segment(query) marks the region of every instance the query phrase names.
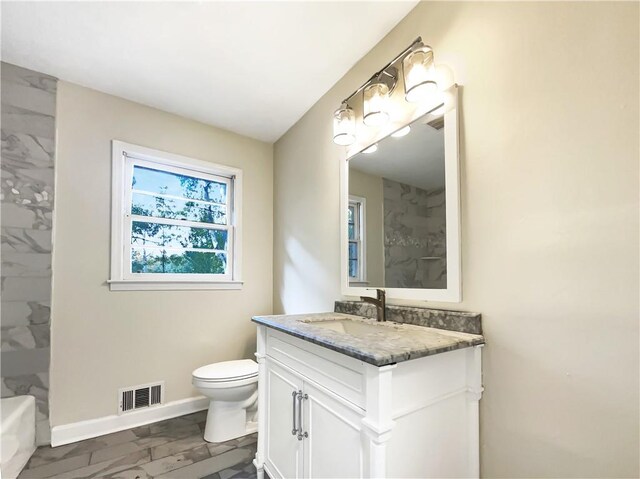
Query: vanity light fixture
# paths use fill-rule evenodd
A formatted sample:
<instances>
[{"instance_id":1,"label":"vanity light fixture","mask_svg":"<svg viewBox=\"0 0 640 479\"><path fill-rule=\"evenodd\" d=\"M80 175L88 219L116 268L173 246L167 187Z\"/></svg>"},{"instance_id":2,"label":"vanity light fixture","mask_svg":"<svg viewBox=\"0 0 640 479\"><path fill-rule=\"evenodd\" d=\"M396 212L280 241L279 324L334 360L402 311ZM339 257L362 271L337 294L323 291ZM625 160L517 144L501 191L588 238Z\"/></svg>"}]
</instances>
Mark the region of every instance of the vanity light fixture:
<instances>
[{"instance_id":1,"label":"vanity light fixture","mask_svg":"<svg viewBox=\"0 0 640 479\"><path fill-rule=\"evenodd\" d=\"M369 154L376 152L378 149L378 145L376 144L374 144L362 151L362 153Z\"/></svg>"},{"instance_id":2,"label":"vanity light fixture","mask_svg":"<svg viewBox=\"0 0 640 479\"><path fill-rule=\"evenodd\" d=\"M411 129L410 125L408 125L393 133L391 136L395 138L399 138L405 136L409 133Z\"/></svg>"},{"instance_id":3,"label":"vanity light fixture","mask_svg":"<svg viewBox=\"0 0 640 479\"><path fill-rule=\"evenodd\" d=\"M390 104L391 96L398 82L399 76L398 68L402 67L404 83L404 96L406 101L414 103L433 100L435 96L440 94L436 79L433 50L422 42L421 36L418 38L344 100L341 107L334 114L334 134L333 139L336 144L346 146L353 144L356 140L356 128L355 111L348 105L357 95L362 94L362 118L365 125L371 127L382 127L390 121ZM410 130L404 128L391 135L395 137L405 136Z\"/></svg>"},{"instance_id":4,"label":"vanity light fixture","mask_svg":"<svg viewBox=\"0 0 640 479\"><path fill-rule=\"evenodd\" d=\"M339 109L334 112L333 129L334 133L333 140L337 145L347 146L353 144L355 141L355 115L354 110L345 103Z\"/></svg>"},{"instance_id":5,"label":"vanity light fixture","mask_svg":"<svg viewBox=\"0 0 640 479\"><path fill-rule=\"evenodd\" d=\"M405 99L410 102L414 103L432 100L439 93L436 81L433 51L428 45L422 45L412 50L402 61L405 91Z\"/></svg>"}]
</instances>

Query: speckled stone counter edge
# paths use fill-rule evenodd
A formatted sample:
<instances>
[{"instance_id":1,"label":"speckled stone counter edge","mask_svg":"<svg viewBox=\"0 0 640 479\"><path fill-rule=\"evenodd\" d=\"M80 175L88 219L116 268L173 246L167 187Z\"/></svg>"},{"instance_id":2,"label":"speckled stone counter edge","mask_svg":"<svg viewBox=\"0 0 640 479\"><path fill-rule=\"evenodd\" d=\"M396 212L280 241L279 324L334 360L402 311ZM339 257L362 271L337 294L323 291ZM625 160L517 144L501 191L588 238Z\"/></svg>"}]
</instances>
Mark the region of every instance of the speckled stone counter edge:
<instances>
[{"instance_id":1,"label":"speckled stone counter edge","mask_svg":"<svg viewBox=\"0 0 640 479\"><path fill-rule=\"evenodd\" d=\"M253 316L252 321L257 323L360 360L378 367L445 352L485 344L484 338L480 335L450 331L444 331L433 328L426 328L422 326L407 324L403 327L410 328L415 334L406 336L400 341L396 338L393 342L385 341L386 332L380 331L381 335L377 337L372 341L370 336L362 338L351 335L345 336L334 331L314 327L313 322L325 320L348 319L358 321L372 321L372 319L355 316L344 313L313 313L309 314L261 316Z\"/></svg>"},{"instance_id":2,"label":"speckled stone counter edge","mask_svg":"<svg viewBox=\"0 0 640 479\"><path fill-rule=\"evenodd\" d=\"M396 305L386 305L387 320L402 323L473 334L482 334L481 314L475 313L404 306ZM336 301L334 309L335 312L367 317L376 318L376 307L370 304L358 301Z\"/></svg>"}]
</instances>

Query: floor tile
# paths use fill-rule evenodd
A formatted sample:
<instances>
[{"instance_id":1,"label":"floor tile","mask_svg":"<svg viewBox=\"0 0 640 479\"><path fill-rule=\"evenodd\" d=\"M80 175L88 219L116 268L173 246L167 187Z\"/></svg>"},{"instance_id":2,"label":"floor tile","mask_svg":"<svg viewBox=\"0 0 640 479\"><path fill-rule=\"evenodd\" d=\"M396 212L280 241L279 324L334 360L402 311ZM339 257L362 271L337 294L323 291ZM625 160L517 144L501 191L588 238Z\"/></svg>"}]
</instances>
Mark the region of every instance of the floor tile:
<instances>
[{"instance_id":1,"label":"floor tile","mask_svg":"<svg viewBox=\"0 0 640 479\"><path fill-rule=\"evenodd\" d=\"M246 436L236 439L238 447L242 447L251 445L257 443L257 434L253 434Z\"/></svg>"},{"instance_id":2,"label":"floor tile","mask_svg":"<svg viewBox=\"0 0 640 479\"><path fill-rule=\"evenodd\" d=\"M207 446L212 457L223 453L235 448L236 446L235 444L219 443L208 443Z\"/></svg>"},{"instance_id":3,"label":"floor tile","mask_svg":"<svg viewBox=\"0 0 640 479\"><path fill-rule=\"evenodd\" d=\"M141 468L150 475L154 477L171 471L177 469L185 467L198 462L202 461L211 457L206 446L203 445L184 452L152 461L146 464L141 465Z\"/></svg>"},{"instance_id":4,"label":"floor tile","mask_svg":"<svg viewBox=\"0 0 640 479\"><path fill-rule=\"evenodd\" d=\"M179 417L149 425L149 430L151 435L168 433L168 432L181 430L183 428L192 428L194 423L191 421L183 417Z\"/></svg>"},{"instance_id":5,"label":"floor tile","mask_svg":"<svg viewBox=\"0 0 640 479\"><path fill-rule=\"evenodd\" d=\"M56 461L88 453L109 447L114 445L129 442L138 438L131 430L126 430L96 438L70 444L53 448L49 446L38 448L29 461L28 468L33 468Z\"/></svg>"},{"instance_id":6,"label":"floor tile","mask_svg":"<svg viewBox=\"0 0 640 479\"><path fill-rule=\"evenodd\" d=\"M19 477L22 479L33 479L51 477L89 465L90 453L79 455L53 462L37 467L23 470Z\"/></svg>"},{"instance_id":7,"label":"floor tile","mask_svg":"<svg viewBox=\"0 0 640 479\"><path fill-rule=\"evenodd\" d=\"M130 442L121 444L98 450L91 454L90 464L101 463L108 460L131 454L145 449L144 446L137 445L135 442Z\"/></svg>"},{"instance_id":8,"label":"floor tile","mask_svg":"<svg viewBox=\"0 0 640 479\"><path fill-rule=\"evenodd\" d=\"M255 456L257 433L221 443L207 443L202 436L206 417L206 410L188 415L55 448L41 447L35 452L28 465L19 477L23 479L37 478L76 479L84 478L123 479L147 479L168 478L191 479L255 479L256 475L252 461Z\"/></svg>"},{"instance_id":9,"label":"floor tile","mask_svg":"<svg viewBox=\"0 0 640 479\"><path fill-rule=\"evenodd\" d=\"M102 479L152 479L152 476L148 475L143 469L139 468L133 468L100 477ZM190 479L188 478L181 478L184 479Z\"/></svg>"},{"instance_id":10,"label":"floor tile","mask_svg":"<svg viewBox=\"0 0 640 479\"><path fill-rule=\"evenodd\" d=\"M200 435L193 435L188 437L154 447L151 449L152 459L154 460L169 456L174 455L183 451L195 448L207 444L203 437Z\"/></svg>"},{"instance_id":11,"label":"floor tile","mask_svg":"<svg viewBox=\"0 0 640 479\"><path fill-rule=\"evenodd\" d=\"M156 477L159 479L199 479L231 467L235 465L245 463L253 457L254 453L250 448L236 448L235 449L183 468L175 470Z\"/></svg>"},{"instance_id":12,"label":"floor tile","mask_svg":"<svg viewBox=\"0 0 640 479\"><path fill-rule=\"evenodd\" d=\"M251 468L250 469L246 467L246 464L243 464L218 472L220 479L255 479L257 476L256 470L252 463L250 464Z\"/></svg>"},{"instance_id":13,"label":"floor tile","mask_svg":"<svg viewBox=\"0 0 640 479\"><path fill-rule=\"evenodd\" d=\"M197 412L189 415L183 416L183 418L191 421L195 423L198 423L205 422L207 416L208 410L202 410L204 411Z\"/></svg>"},{"instance_id":14,"label":"floor tile","mask_svg":"<svg viewBox=\"0 0 640 479\"><path fill-rule=\"evenodd\" d=\"M194 441L200 443L204 442L202 435L196 424L188 423L190 424L182 424L178 426L151 428L154 432L147 436L138 438L133 441L123 444L119 444L96 451L92 454L91 463L96 463L144 449L155 448L161 445L170 443L182 439L190 439L190 445ZM162 456L156 455L152 459L160 458ZM171 450L179 453L179 448Z\"/></svg>"},{"instance_id":15,"label":"floor tile","mask_svg":"<svg viewBox=\"0 0 640 479\"><path fill-rule=\"evenodd\" d=\"M165 425L161 427L154 427L153 424L150 428L150 433L148 437L164 436L177 438L184 437L191 435L202 435L202 432L197 424L190 422L176 424L174 423Z\"/></svg>"},{"instance_id":16,"label":"floor tile","mask_svg":"<svg viewBox=\"0 0 640 479\"><path fill-rule=\"evenodd\" d=\"M60 475L56 475L56 479L70 479L93 478L99 478L131 468L139 464L143 464L151 461L150 452L147 448L147 450L137 451L131 454L111 459L106 461L76 469Z\"/></svg>"}]
</instances>

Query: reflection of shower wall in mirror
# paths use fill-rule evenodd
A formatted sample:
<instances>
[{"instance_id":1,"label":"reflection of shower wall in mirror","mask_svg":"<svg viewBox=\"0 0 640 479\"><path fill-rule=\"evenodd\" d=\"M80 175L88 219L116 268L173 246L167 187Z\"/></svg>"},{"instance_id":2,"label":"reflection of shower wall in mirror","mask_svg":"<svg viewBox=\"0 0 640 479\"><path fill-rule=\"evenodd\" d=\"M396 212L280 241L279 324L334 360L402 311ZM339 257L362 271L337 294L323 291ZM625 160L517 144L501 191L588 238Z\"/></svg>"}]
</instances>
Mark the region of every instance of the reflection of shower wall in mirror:
<instances>
[{"instance_id":1,"label":"reflection of shower wall in mirror","mask_svg":"<svg viewBox=\"0 0 640 479\"><path fill-rule=\"evenodd\" d=\"M384 210L385 286L389 288L420 288L441 289L447 287L446 266L446 217L445 192L444 188L426 190L383 178Z\"/></svg>"}]
</instances>

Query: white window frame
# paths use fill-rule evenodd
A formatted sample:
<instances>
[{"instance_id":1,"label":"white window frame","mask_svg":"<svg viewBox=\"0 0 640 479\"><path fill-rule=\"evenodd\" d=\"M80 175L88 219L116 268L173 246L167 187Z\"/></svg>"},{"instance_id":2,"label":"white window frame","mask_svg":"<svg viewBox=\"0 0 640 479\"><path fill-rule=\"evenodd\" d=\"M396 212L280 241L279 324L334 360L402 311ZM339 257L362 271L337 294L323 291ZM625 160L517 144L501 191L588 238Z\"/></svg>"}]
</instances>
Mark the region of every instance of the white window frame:
<instances>
[{"instance_id":1,"label":"white window frame","mask_svg":"<svg viewBox=\"0 0 640 479\"><path fill-rule=\"evenodd\" d=\"M357 230L357 239L356 239L358 254L358 277L353 277L349 276L349 284L353 286L367 285L366 274L366 198L349 194L349 206L354 205L356 206L356 217L354 224ZM347 245L354 240L348 239ZM347 250L347 257L349 256L349 252ZM347 264L347 271L349 270L348 263Z\"/></svg>"},{"instance_id":2,"label":"white window frame","mask_svg":"<svg viewBox=\"0 0 640 479\"><path fill-rule=\"evenodd\" d=\"M185 290L216 289L241 289L243 283L241 278L242 264L242 230L241 226L242 210L242 170L131 144L116 140L112 140L112 207L111 276L108 282L112 291L123 290ZM132 222L138 219L143 221L149 218L132 216L129 211L132 191L131 185L134 165L182 174L189 170L199 177L227 184L227 215L229 219L227 225L216 225L215 229L228 230L227 241L227 273L223 275L191 274L131 273L130 243ZM167 220L160 218L153 218L154 223L176 224L176 220ZM200 222L180 221L179 225L202 227Z\"/></svg>"}]
</instances>

